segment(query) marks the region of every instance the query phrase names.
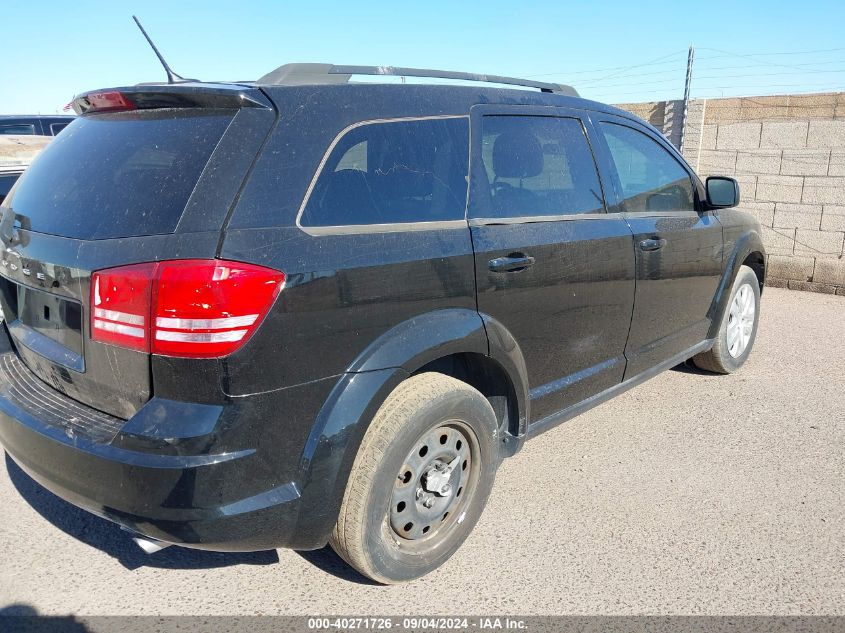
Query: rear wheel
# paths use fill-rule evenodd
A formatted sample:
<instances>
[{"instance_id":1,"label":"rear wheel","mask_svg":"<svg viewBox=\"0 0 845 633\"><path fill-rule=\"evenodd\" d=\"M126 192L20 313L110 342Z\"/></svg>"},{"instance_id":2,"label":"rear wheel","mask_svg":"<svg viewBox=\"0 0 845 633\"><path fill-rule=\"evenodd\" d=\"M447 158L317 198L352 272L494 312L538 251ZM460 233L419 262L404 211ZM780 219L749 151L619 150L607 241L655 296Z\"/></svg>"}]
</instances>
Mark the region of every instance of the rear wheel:
<instances>
[{"instance_id":1,"label":"rear wheel","mask_svg":"<svg viewBox=\"0 0 845 633\"><path fill-rule=\"evenodd\" d=\"M491 406L481 393L463 382L442 374L426 373L406 379L387 399L377 413L366 433L350 475L338 520L330 540L335 551L360 573L381 583L394 583L417 578L437 568L453 554L467 537L480 516L492 486L499 460L496 441L497 421Z\"/></svg>"},{"instance_id":2,"label":"rear wheel","mask_svg":"<svg viewBox=\"0 0 845 633\"><path fill-rule=\"evenodd\" d=\"M728 307L724 315L713 349L693 357L694 364L701 369L718 373L729 374L739 369L747 359L755 341L759 319L760 289L759 282L755 273L750 267L741 266L733 285Z\"/></svg>"}]
</instances>

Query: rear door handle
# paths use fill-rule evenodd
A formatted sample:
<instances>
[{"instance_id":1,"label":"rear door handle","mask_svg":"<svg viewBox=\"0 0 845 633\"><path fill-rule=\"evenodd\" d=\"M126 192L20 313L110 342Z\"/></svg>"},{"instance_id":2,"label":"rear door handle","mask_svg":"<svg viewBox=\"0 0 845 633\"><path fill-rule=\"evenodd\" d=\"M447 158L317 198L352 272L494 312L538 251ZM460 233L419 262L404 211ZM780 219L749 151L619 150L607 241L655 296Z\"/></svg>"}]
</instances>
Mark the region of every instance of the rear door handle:
<instances>
[{"instance_id":1,"label":"rear door handle","mask_svg":"<svg viewBox=\"0 0 845 633\"><path fill-rule=\"evenodd\" d=\"M652 238L650 239L642 240L639 244L640 249L643 251L655 251L659 250L664 247L667 242L667 240L663 238Z\"/></svg>"},{"instance_id":2,"label":"rear door handle","mask_svg":"<svg viewBox=\"0 0 845 633\"><path fill-rule=\"evenodd\" d=\"M536 262L533 257L520 253L513 253L505 257L501 257L489 260L488 265L490 271L495 272L517 272L531 267Z\"/></svg>"}]
</instances>

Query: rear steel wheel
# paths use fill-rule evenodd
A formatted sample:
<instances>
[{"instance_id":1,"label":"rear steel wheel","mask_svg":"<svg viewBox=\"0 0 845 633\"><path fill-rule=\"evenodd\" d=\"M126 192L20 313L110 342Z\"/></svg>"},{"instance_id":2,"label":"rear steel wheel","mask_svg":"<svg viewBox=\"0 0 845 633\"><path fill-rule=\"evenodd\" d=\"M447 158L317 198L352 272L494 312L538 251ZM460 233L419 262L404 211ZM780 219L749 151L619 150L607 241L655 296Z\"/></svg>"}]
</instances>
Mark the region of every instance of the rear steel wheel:
<instances>
[{"instance_id":1,"label":"rear steel wheel","mask_svg":"<svg viewBox=\"0 0 845 633\"><path fill-rule=\"evenodd\" d=\"M497 418L488 400L474 388L454 378L438 373L430 372L412 376L401 383L382 404L366 432L354 461L330 544L340 556L361 573L381 583L396 583L420 577L440 566L453 554L468 536L481 514L492 486L499 461Z\"/></svg>"},{"instance_id":2,"label":"rear steel wheel","mask_svg":"<svg viewBox=\"0 0 845 633\"><path fill-rule=\"evenodd\" d=\"M395 482L391 502L390 525L395 535L408 541L407 546L422 549L428 542L436 540L460 518L463 508L472 497L477 480L478 448L474 434L462 422L455 420L426 432L415 444L406 457Z\"/></svg>"}]
</instances>

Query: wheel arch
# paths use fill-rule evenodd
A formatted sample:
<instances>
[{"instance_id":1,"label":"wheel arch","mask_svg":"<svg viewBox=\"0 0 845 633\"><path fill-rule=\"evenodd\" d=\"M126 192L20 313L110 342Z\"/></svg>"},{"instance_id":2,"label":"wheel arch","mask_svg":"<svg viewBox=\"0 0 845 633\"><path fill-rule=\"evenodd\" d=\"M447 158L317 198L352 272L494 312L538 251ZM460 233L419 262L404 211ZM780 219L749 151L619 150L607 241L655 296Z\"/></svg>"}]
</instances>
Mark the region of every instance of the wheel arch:
<instances>
[{"instance_id":1,"label":"wheel arch","mask_svg":"<svg viewBox=\"0 0 845 633\"><path fill-rule=\"evenodd\" d=\"M729 300L732 286L741 267L746 264L755 272L762 293L766 275L765 250L762 240L758 231L750 229L739 237L734 243L733 248L726 261L725 268L713 300L710 311L711 323L708 338L714 338L717 334Z\"/></svg>"},{"instance_id":2,"label":"wheel arch","mask_svg":"<svg viewBox=\"0 0 845 633\"><path fill-rule=\"evenodd\" d=\"M461 309L444 309L417 316L397 325L379 337L356 358L338 380L316 417L301 457L298 477L301 487L301 508L296 532L302 539L293 548L310 549L321 547L327 542L341 505L343 495L354 460L369 424L388 395L407 377L425 371L436 371L461 379L477 389L488 398L506 432L503 436L503 455L514 454L523 444L528 415L528 386L524 360L516 341L501 324L473 310Z\"/></svg>"},{"instance_id":3,"label":"wheel arch","mask_svg":"<svg viewBox=\"0 0 845 633\"><path fill-rule=\"evenodd\" d=\"M750 267L755 273L757 277L761 293L763 292L766 276L766 266L765 255L762 249L758 250L754 250L745 257L741 264Z\"/></svg>"},{"instance_id":4,"label":"wheel arch","mask_svg":"<svg viewBox=\"0 0 845 633\"><path fill-rule=\"evenodd\" d=\"M502 452L506 455L512 455L520 448L525 424L525 401L521 399L516 387L504 367L490 356L469 352L452 354L436 359L414 371L412 375L428 372L440 373L457 379L475 388L488 400L496 415L502 440Z\"/></svg>"},{"instance_id":5,"label":"wheel arch","mask_svg":"<svg viewBox=\"0 0 845 633\"><path fill-rule=\"evenodd\" d=\"M381 336L361 354L349 368L350 372L372 371L391 367L400 368L411 375L425 371L436 371L460 379L476 388L489 399L506 431L516 438L523 436L527 425L529 404L527 371L523 355L515 339L505 326L488 315L465 309L437 310L403 322Z\"/></svg>"}]
</instances>

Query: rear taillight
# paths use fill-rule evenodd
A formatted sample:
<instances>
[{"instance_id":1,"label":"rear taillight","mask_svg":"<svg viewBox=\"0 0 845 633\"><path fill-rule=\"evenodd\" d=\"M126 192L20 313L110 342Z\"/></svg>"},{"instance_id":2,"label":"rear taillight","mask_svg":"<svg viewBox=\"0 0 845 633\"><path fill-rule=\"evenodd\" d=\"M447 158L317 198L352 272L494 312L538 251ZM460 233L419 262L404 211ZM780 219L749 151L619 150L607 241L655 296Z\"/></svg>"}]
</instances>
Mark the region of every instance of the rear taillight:
<instances>
[{"instance_id":1,"label":"rear taillight","mask_svg":"<svg viewBox=\"0 0 845 633\"><path fill-rule=\"evenodd\" d=\"M91 298L91 328L93 340L160 355L209 358L229 355L241 347L252 335L266 315L283 286L285 278L282 272L254 265L220 260L176 260L127 266L95 272L92 277Z\"/></svg>"},{"instance_id":2,"label":"rear taillight","mask_svg":"<svg viewBox=\"0 0 845 633\"><path fill-rule=\"evenodd\" d=\"M91 298L92 319L91 323L92 339L99 341L148 352L150 348L150 300L152 284L158 264L150 263L111 269L94 273L92 277Z\"/></svg>"}]
</instances>

